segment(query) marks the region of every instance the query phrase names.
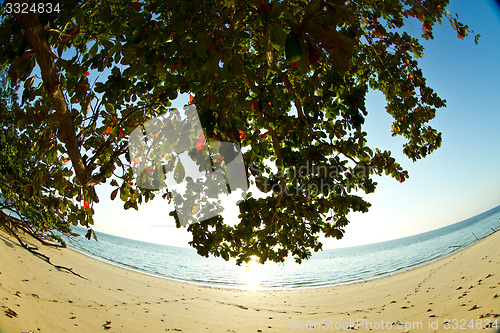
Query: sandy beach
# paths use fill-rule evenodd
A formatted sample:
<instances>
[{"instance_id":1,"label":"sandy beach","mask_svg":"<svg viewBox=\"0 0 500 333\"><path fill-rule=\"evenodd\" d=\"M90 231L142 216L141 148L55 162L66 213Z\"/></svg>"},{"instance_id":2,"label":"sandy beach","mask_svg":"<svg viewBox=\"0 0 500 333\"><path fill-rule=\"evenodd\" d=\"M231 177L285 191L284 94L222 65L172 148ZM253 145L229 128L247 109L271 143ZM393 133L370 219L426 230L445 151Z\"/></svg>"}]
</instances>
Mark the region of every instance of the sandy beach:
<instances>
[{"instance_id":1,"label":"sandy beach","mask_svg":"<svg viewBox=\"0 0 500 333\"><path fill-rule=\"evenodd\" d=\"M14 238L0 230L0 307L0 333L21 332L230 332L293 332L297 331L346 332L467 332L478 331L494 333L495 329L482 329L491 322L500 321L500 231L453 255L416 269L371 281L331 287L265 291L254 291L207 287L159 278L124 269L95 260L70 249L56 249L38 246L34 241L28 241L49 257L54 264L70 267L84 278L56 268L21 247Z\"/></svg>"}]
</instances>

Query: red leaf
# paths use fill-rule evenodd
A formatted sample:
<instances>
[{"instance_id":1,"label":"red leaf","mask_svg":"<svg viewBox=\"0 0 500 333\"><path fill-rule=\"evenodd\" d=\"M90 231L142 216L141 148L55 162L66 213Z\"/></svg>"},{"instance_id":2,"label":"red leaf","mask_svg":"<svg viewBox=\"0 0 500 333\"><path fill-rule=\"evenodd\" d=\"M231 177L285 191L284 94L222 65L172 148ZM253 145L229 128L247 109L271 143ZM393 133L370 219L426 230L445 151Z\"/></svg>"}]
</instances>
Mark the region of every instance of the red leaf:
<instances>
[{"instance_id":1,"label":"red leaf","mask_svg":"<svg viewBox=\"0 0 500 333\"><path fill-rule=\"evenodd\" d=\"M84 76L88 76L91 74L87 71L83 73Z\"/></svg>"},{"instance_id":2,"label":"red leaf","mask_svg":"<svg viewBox=\"0 0 500 333\"><path fill-rule=\"evenodd\" d=\"M133 158L132 161L133 162L137 164L141 162L140 161L138 158Z\"/></svg>"},{"instance_id":3,"label":"red leaf","mask_svg":"<svg viewBox=\"0 0 500 333\"><path fill-rule=\"evenodd\" d=\"M195 98L194 97L190 95L189 98L189 104L195 104Z\"/></svg>"},{"instance_id":4,"label":"red leaf","mask_svg":"<svg viewBox=\"0 0 500 333\"><path fill-rule=\"evenodd\" d=\"M134 2L133 4L132 2L132 8L137 12L139 12L141 10L142 6L142 4L138 2Z\"/></svg>"},{"instance_id":5,"label":"red leaf","mask_svg":"<svg viewBox=\"0 0 500 333\"><path fill-rule=\"evenodd\" d=\"M401 183L405 181L403 180L405 180L403 175L401 174L398 175L398 181Z\"/></svg>"},{"instance_id":6,"label":"red leaf","mask_svg":"<svg viewBox=\"0 0 500 333\"><path fill-rule=\"evenodd\" d=\"M83 208L85 209L89 208L90 204L90 202L86 200L84 200L84 203Z\"/></svg>"},{"instance_id":7,"label":"red leaf","mask_svg":"<svg viewBox=\"0 0 500 333\"><path fill-rule=\"evenodd\" d=\"M108 134L110 133L112 129L112 125L111 125L107 127L106 131L106 135L110 135Z\"/></svg>"},{"instance_id":8,"label":"red leaf","mask_svg":"<svg viewBox=\"0 0 500 333\"><path fill-rule=\"evenodd\" d=\"M78 83L77 82L77 86L85 92L88 90L88 86L86 84Z\"/></svg>"},{"instance_id":9,"label":"red leaf","mask_svg":"<svg viewBox=\"0 0 500 333\"><path fill-rule=\"evenodd\" d=\"M125 134L122 128L119 129L120 135L124 138L125 138Z\"/></svg>"},{"instance_id":10,"label":"red leaf","mask_svg":"<svg viewBox=\"0 0 500 333\"><path fill-rule=\"evenodd\" d=\"M196 149L199 151L204 149L206 141L205 140L204 133L202 133L200 137L196 140Z\"/></svg>"},{"instance_id":11,"label":"red leaf","mask_svg":"<svg viewBox=\"0 0 500 333\"><path fill-rule=\"evenodd\" d=\"M146 165L145 170L151 173L155 172L154 171L153 169L148 166L147 167Z\"/></svg>"},{"instance_id":12,"label":"red leaf","mask_svg":"<svg viewBox=\"0 0 500 333\"><path fill-rule=\"evenodd\" d=\"M320 57L315 48L311 45L309 45L309 55L308 59L310 64L312 64L316 63L319 59L319 57Z\"/></svg>"},{"instance_id":13,"label":"red leaf","mask_svg":"<svg viewBox=\"0 0 500 333\"><path fill-rule=\"evenodd\" d=\"M423 23L422 28L424 31L428 31L431 29L428 29L425 23Z\"/></svg>"},{"instance_id":14,"label":"red leaf","mask_svg":"<svg viewBox=\"0 0 500 333\"><path fill-rule=\"evenodd\" d=\"M382 38L382 35L378 29L375 29L374 32L375 36L379 38Z\"/></svg>"},{"instance_id":15,"label":"red leaf","mask_svg":"<svg viewBox=\"0 0 500 333\"><path fill-rule=\"evenodd\" d=\"M267 137L269 133L269 131L267 131L259 135L259 138Z\"/></svg>"},{"instance_id":16,"label":"red leaf","mask_svg":"<svg viewBox=\"0 0 500 333\"><path fill-rule=\"evenodd\" d=\"M171 66L170 69L171 71L175 71L178 67L179 62L177 62L177 63Z\"/></svg>"},{"instance_id":17,"label":"red leaf","mask_svg":"<svg viewBox=\"0 0 500 333\"><path fill-rule=\"evenodd\" d=\"M295 62L290 62L290 65L295 68L297 68L297 63Z\"/></svg>"},{"instance_id":18,"label":"red leaf","mask_svg":"<svg viewBox=\"0 0 500 333\"><path fill-rule=\"evenodd\" d=\"M254 111L255 107L255 101L252 101L250 107L250 111Z\"/></svg>"},{"instance_id":19,"label":"red leaf","mask_svg":"<svg viewBox=\"0 0 500 333\"><path fill-rule=\"evenodd\" d=\"M247 137L243 131L239 130L238 129L239 134L239 138L242 140L247 140Z\"/></svg>"}]
</instances>

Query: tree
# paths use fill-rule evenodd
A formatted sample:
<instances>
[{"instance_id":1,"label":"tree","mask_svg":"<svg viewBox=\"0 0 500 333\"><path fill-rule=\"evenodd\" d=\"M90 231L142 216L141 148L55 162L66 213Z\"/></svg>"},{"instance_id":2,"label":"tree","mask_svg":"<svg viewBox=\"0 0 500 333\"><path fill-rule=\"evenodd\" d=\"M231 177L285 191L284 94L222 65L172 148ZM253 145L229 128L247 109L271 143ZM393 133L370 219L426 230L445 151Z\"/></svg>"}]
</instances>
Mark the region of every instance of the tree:
<instances>
[{"instance_id":1,"label":"tree","mask_svg":"<svg viewBox=\"0 0 500 333\"><path fill-rule=\"evenodd\" d=\"M20 100L11 113L18 132L31 141L35 160L39 162L35 177L48 177L48 189L59 192L61 200L53 204L53 210L65 208L66 221L88 227L91 236L92 206L98 199L94 187L109 180L127 210L152 199L158 191L134 186L130 159L127 153L127 137L136 127L157 116L170 113L171 101L181 93L189 93L198 111L206 139L235 142L241 145L248 176L268 197L258 198L249 194L239 205L241 221L235 226L228 226L219 216L187 226L194 236L191 244L202 256L236 257L239 264L255 255L263 262L269 260L280 262L290 253L299 262L322 247L318 235L341 238L348 223L347 214L352 211L366 212L370 205L355 192L372 193L375 189L374 175L386 174L402 182L409 176L387 151L367 146L363 125L366 114L365 97L369 89L381 91L387 99L387 112L394 117L392 133L407 138L402 151L414 161L424 157L441 146L441 134L427 124L446 103L427 84L416 59L424 54L418 39L404 31L404 24L411 19L422 22L422 38L433 39L433 25L446 18L462 40L470 31L446 10L447 0L397 1L351 1L333 0L289 1L170 1L149 0L130 3L122 0L63 1L50 7L34 7L29 1L18 4L6 1L2 10L0 59ZM42 77L32 73L37 64ZM36 190L36 183L26 186ZM73 204L63 203L69 198ZM24 7L27 13L18 13Z\"/></svg>"},{"instance_id":2,"label":"tree","mask_svg":"<svg viewBox=\"0 0 500 333\"><path fill-rule=\"evenodd\" d=\"M11 92L4 88L8 85L5 75L0 79L0 111L0 121L1 125L0 130L0 224L11 233L21 230L39 240L42 244L56 246L66 246L60 234L73 234L66 220L66 214L61 211L65 205L70 205L71 201L57 193L57 185L52 182L54 178L49 176L48 171L53 173L60 172L59 167L54 163L49 170L45 164L32 154L32 144L29 137L14 128L11 109L13 104ZM54 214L54 206L59 207Z\"/></svg>"}]
</instances>

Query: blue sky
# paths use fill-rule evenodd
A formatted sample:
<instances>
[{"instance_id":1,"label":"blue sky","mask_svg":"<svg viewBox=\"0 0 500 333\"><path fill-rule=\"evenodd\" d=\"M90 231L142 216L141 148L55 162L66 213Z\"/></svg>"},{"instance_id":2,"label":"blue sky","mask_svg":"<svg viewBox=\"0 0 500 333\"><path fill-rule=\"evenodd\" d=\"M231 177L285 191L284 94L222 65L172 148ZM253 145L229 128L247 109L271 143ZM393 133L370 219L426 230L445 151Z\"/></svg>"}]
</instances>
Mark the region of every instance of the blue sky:
<instances>
[{"instance_id":1,"label":"blue sky","mask_svg":"<svg viewBox=\"0 0 500 333\"><path fill-rule=\"evenodd\" d=\"M493 0L452 1L448 8L452 14L458 12L460 20L481 36L479 44L475 46L473 36L460 41L446 20L434 29L435 40L421 42L425 48L424 57L419 62L429 85L442 97L447 100L447 107L439 110L431 124L443 134L443 146L429 156L414 163L401 153L404 139L390 136L392 119L385 111L385 102L382 95L371 92L366 100L369 114L365 123L369 146L390 150L398 162L409 171L410 178L402 184L389 177L377 178L379 184L375 193L365 197L372 205L369 214L351 214L345 237L340 241L328 241L324 248L365 244L413 235L445 226L478 214L500 204L500 104L497 99L500 85L500 11ZM124 211L121 200L110 201L108 189L104 187L99 191L101 202L96 206L95 230L135 239L186 247L190 236L183 230L176 229L167 213L173 208L161 200L140 207L138 212L132 210ZM407 26L413 36L420 36L421 23L415 21ZM187 102L187 95L183 97L172 106L180 107ZM226 217L230 222L235 222L235 216L228 211ZM232 206L228 201L226 208Z\"/></svg>"}]
</instances>

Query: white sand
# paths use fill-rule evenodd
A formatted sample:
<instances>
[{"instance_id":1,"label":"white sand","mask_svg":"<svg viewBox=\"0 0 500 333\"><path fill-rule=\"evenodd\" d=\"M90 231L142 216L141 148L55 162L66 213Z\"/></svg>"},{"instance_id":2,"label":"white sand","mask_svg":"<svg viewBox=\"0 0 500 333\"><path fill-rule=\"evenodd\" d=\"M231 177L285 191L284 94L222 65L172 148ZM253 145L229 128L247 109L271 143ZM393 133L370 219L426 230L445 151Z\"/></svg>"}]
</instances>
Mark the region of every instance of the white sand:
<instances>
[{"instance_id":1,"label":"white sand","mask_svg":"<svg viewBox=\"0 0 500 333\"><path fill-rule=\"evenodd\" d=\"M67 266L87 279L82 279L63 270L58 270L19 246L15 239L0 231L0 307L0 333L21 332L159 332L171 331L194 332L312 332L455 332L494 331L481 329L489 322L497 320L500 326L500 297L495 297L500 291L500 231L457 253L425 266L392 276L366 282L332 287L268 291L248 291L212 288L158 278L127 270L95 260L70 249L55 249L40 247L40 251L50 256L55 264ZM10 309L18 315L11 318L7 315ZM354 331L347 326L359 328Z\"/></svg>"}]
</instances>

